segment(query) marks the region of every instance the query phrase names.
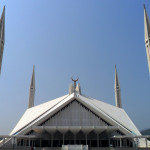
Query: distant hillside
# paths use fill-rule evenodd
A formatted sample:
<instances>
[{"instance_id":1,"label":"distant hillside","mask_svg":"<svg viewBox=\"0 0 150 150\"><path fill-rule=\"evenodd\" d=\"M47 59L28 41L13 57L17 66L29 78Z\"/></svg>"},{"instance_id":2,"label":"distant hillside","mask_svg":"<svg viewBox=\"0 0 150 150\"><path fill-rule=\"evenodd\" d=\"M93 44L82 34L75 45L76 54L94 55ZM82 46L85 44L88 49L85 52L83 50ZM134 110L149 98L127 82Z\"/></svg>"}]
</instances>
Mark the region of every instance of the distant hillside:
<instances>
[{"instance_id":1,"label":"distant hillside","mask_svg":"<svg viewBox=\"0 0 150 150\"><path fill-rule=\"evenodd\" d=\"M142 130L141 133L143 135L150 135L150 129L144 129L146 130Z\"/></svg>"}]
</instances>

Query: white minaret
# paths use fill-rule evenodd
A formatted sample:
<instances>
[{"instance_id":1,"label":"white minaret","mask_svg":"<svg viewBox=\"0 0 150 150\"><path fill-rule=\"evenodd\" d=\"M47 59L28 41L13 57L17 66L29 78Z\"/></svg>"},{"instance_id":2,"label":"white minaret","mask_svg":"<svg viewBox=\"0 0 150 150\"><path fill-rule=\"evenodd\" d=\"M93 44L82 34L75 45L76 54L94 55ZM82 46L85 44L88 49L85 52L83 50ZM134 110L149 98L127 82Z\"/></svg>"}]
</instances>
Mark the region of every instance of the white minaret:
<instances>
[{"instance_id":1,"label":"white minaret","mask_svg":"<svg viewBox=\"0 0 150 150\"><path fill-rule=\"evenodd\" d=\"M116 106L120 108L122 108L121 96L120 83L119 85L118 75L116 67L116 64L115 67L115 96Z\"/></svg>"},{"instance_id":2,"label":"white minaret","mask_svg":"<svg viewBox=\"0 0 150 150\"><path fill-rule=\"evenodd\" d=\"M78 83L76 87L76 92L78 92L81 96L81 87L79 83Z\"/></svg>"},{"instance_id":3,"label":"white minaret","mask_svg":"<svg viewBox=\"0 0 150 150\"><path fill-rule=\"evenodd\" d=\"M29 99L28 108L34 107L34 103L35 89L35 76L34 67L33 65L33 69L31 81L29 95Z\"/></svg>"},{"instance_id":4,"label":"white minaret","mask_svg":"<svg viewBox=\"0 0 150 150\"><path fill-rule=\"evenodd\" d=\"M145 36L145 42L147 57L149 71L149 75L150 73L150 23L149 18L146 11L145 4L144 7L144 22Z\"/></svg>"},{"instance_id":5,"label":"white minaret","mask_svg":"<svg viewBox=\"0 0 150 150\"><path fill-rule=\"evenodd\" d=\"M73 93L74 92L74 88L73 84L70 84L69 89L69 95Z\"/></svg>"},{"instance_id":6,"label":"white minaret","mask_svg":"<svg viewBox=\"0 0 150 150\"><path fill-rule=\"evenodd\" d=\"M81 96L81 87L79 83L77 85L76 83L79 79L78 77L75 81L73 78L71 78L74 83L74 85L72 84L70 84L69 89L69 95L75 92L79 93Z\"/></svg>"},{"instance_id":7,"label":"white minaret","mask_svg":"<svg viewBox=\"0 0 150 150\"><path fill-rule=\"evenodd\" d=\"M5 6L4 6L2 14L0 20L0 74L1 72L2 63L3 53L4 48L5 36Z\"/></svg>"}]
</instances>

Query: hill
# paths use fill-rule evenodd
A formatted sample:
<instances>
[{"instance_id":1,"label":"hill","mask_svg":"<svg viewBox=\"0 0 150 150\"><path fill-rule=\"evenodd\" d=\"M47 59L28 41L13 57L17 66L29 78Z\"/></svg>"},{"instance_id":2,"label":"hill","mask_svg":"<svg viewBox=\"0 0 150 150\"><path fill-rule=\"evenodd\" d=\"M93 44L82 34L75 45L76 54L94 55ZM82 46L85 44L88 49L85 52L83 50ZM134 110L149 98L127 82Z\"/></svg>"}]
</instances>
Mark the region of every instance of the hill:
<instances>
[{"instance_id":1,"label":"hill","mask_svg":"<svg viewBox=\"0 0 150 150\"><path fill-rule=\"evenodd\" d=\"M146 130L142 130L141 133L143 135L150 135L150 129L144 129Z\"/></svg>"}]
</instances>

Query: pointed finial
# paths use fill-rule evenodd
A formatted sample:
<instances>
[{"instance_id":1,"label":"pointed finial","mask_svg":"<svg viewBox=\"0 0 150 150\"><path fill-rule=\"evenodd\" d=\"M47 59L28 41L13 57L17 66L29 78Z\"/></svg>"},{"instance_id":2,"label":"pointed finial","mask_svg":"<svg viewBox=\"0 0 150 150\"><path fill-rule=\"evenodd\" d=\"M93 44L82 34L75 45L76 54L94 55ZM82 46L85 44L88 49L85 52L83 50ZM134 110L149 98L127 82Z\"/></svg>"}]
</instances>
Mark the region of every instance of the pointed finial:
<instances>
[{"instance_id":1,"label":"pointed finial","mask_svg":"<svg viewBox=\"0 0 150 150\"><path fill-rule=\"evenodd\" d=\"M121 85L119 85L118 74L116 64L115 65L115 86L117 87Z\"/></svg>"},{"instance_id":2,"label":"pointed finial","mask_svg":"<svg viewBox=\"0 0 150 150\"><path fill-rule=\"evenodd\" d=\"M35 66L33 64L33 69L31 81L29 93L29 101L28 108L34 107L34 103L35 89L35 71L34 70Z\"/></svg>"},{"instance_id":3,"label":"pointed finial","mask_svg":"<svg viewBox=\"0 0 150 150\"><path fill-rule=\"evenodd\" d=\"M78 83L76 88L76 92L78 92L81 96L81 87L79 83Z\"/></svg>"},{"instance_id":4,"label":"pointed finial","mask_svg":"<svg viewBox=\"0 0 150 150\"><path fill-rule=\"evenodd\" d=\"M74 83L74 89L76 89L76 83L79 79L78 77L76 80L72 78L71 78Z\"/></svg>"},{"instance_id":5,"label":"pointed finial","mask_svg":"<svg viewBox=\"0 0 150 150\"><path fill-rule=\"evenodd\" d=\"M0 20L0 74L1 72L2 63L3 55L4 48L5 36L5 6L4 6L2 14Z\"/></svg>"},{"instance_id":6,"label":"pointed finial","mask_svg":"<svg viewBox=\"0 0 150 150\"><path fill-rule=\"evenodd\" d=\"M121 93L119 81L117 72L116 65L115 66L115 96L116 106L120 108L122 108L121 95Z\"/></svg>"},{"instance_id":7,"label":"pointed finial","mask_svg":"<svg viewBox=\"0 0 150 150\"><path fill-rule=\"evenodd\" d=\"M145 37L145 43L147 58L148 64L149 74L150 76L150 21L148 15L146 11L145 4L144 6L144 23Z\"/></svg>"},{"instance_id":8,"label":"pointed finial","mask_svg":"<svg viewBox=\"0 0 150 150\"><path fill-rule=\"evenodd\" d=\"M74 92L74 88L72 82L69 87L69 95L73 93Z\"/></svg>"},{"instance_id":9,"label":"pointed finial","mask_svg":"<svg viewBox=\"0 0 150 150\"><path fill-rule=\"evenodd\" d=\"M33 65L33 72L35 69L35 65Z\"/></svg>"},{"instance_id":10,"label":"pointed finial","mask_svg":"<svg viewBox=\"0 0 150 150\"><path fill-rule=\"evenodd\" d=\"M4 5L1 17L1 19L4 14L5 12L5 5Z\"/></svg>"}]
</instances>

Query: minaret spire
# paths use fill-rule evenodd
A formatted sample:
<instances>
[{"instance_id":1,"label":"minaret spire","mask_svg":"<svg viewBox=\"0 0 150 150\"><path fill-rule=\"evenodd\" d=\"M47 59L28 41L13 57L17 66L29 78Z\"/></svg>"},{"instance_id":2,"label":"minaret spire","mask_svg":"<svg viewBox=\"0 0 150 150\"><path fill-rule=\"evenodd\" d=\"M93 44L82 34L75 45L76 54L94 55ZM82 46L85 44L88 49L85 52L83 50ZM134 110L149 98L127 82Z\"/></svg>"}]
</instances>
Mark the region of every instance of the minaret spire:
<instances>
[{"instance_id":1,"label":"minaret spire","mask_svg":"<svg viewBox=\"0 0 150 150\"><path fill-rule=\"evenodd\" d=\"M79 83L78 83L76 87L76 92L78 92L81 96L81 87Z\"/></svg>"},{"instance_id":2,"label":"minaret spire","mask_svg":"<svg viewBox=\"0 0 150 150\"><path fill-rule=\"evenodd\" d=\"M33 69L31 81L29 95L29 101L28 108L34 107L34 103L35 89L35 74L34 67L33 65Z\"/></svg>"},{"instance_id":3,"label":"minaret spire","mask_svg":"<svg viewBox=\"0 0 150 150\"><path fill-rule=\"evenodd\" d=\"M149 70L149 75L150 73L150 23L149 18L146 11L145 4L144 7L144 22L145 36L145 44L146 48L147 58Z\"/></svg>"},{"instance_id":4,"label":"minaret spire","mask_svg":"<svg viewBox=\"0 0 150 150\"><path fill-rule=\"evenodd\" d=\"M4 48L5 36L5 6L4 6L2 14L0 20L0 74L1 72L2 63L3 53Z\"/></svg>"},{"instance_id":5,"label":"minaret spire","mask_svg":"<svg viewBox=\"0 0 150 150\"><path fill-rule=\"evenodd\" d=\"M116 106L120 108L122 108L121 95L120 84L119 83L117 69L115 64L115 96Z\"/></svg>"},{"instance_id":6,"label":"minaret spire","mask_svg":"<svg viewBox=\"0 0 150 150\"><path fill-rule=\"evenodd\" d=\"M79 79L78 77L76 80L72 78L70 79L74 82L74 86L73 84L70 84L69 89L69 95L75 92L76 92L81 95L81 87L79 83L78 84L76 83Z\"/></svg>"},{"instance_id":7,"label":"minaret spire","mask_svg":"<svg viewBox=\"0 0 150 150\"><path fill-rule=\"evenodd\" d=\"M76 80L72 78L71 78L74 83L74 89L76 89L76 83L79 79L78 77Z\"/></svg>"}]
</instances>

